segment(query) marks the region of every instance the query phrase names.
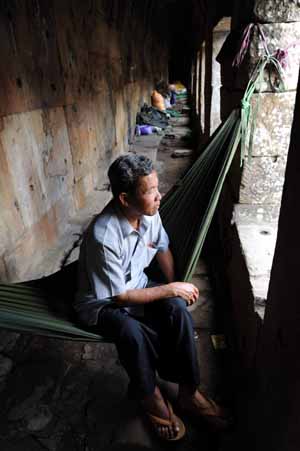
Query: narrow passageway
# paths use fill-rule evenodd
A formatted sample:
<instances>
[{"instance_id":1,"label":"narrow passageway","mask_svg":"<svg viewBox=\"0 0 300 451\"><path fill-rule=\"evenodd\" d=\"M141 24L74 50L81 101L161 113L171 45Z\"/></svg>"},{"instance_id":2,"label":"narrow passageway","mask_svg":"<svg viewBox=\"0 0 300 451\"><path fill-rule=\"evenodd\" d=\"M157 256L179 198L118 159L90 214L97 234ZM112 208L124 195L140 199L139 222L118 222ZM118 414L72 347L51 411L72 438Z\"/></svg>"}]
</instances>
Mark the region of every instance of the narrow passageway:
<instances>
[{"instance_id":1,"label":"narrow passageway","mask_svg":"<svg viewBox=\"0 0 300 451\"><path fill-rule=\"evenodd\" d=\"M22 349L18 346L19 357L17 366L1 395L2 412L0 416L0 443L5 451L12 439L16 444L14 450L18 451L22 441L20 435L30 428L35 434L26 438L28 450L39 449L43 446L55 449L56 443L60 443L60 435L64 436L63 451L73 450L75 445L81 447L87 442L90 450L99 449L104 451L124 449L164 450L165 446L152 433L136 402L128 399L127 394L128 379L124 369L119 364L115 346L111 344L63 343L63 354L68 357L68 364L61 360L60 350L56 347L56 340L40 337L35 339L25 336ZM186 105L181 116L170 120L170 125L163 135L135 136L129 151L149 156L153 159L159 175L162 194L167 192L190 166L195 158L193 135L189 117L190 111ZM191 309L195 324L195 338L200 365L202 390L219 401L225 398L220 381L222 374L219 359L223 347L217 344L215 335L221 332L216 326L215 301L206 263L200 260L192 282L200 289L200 299ZM200 443L203 451L216 451L220 449L221 437L211 431L203 421L191 422L185 419L188 431L186 437L175 449L197 451ZM176 396L177 385L160 380L160 384L173 400ZM11 334L12 349L19 336ZM7 349L8 345L3 336L3 347ZM45 397L54 389L49 399ZM55 285L55 277L51 279ZM47 355L43 350L47 347Z\"/></svg>"},{"instance_id":2,"label":"narrow passageway","mask_svg":"<svg viewBox=\"0 0 300 451\"><path fill-rule=\"evenodd\" d=\"M0 90L1 94L0 119L0 451L165 451L166 447L184 451L299 451L299 370L298 366L299 314L297 279L299 252L298 238L299 168L299 118L300 10L299 1L248 0L244 1L194 0L34 0L9 0L0 4ZM88 332L78 323L71 305L77 288L77 262L82 234L94 216L100 213L112 198L107 172L112 162L127 152L146 155L153 160L160 180L160 192L165 195L214 139L214 132L223 144L201 167L211 182L204 197L205 183L196 192L180 197L193 213L178 226L179 248L193 254L181 237L193 223L192 243L200 226L206 238L192 281L200 290L199 300L190 309L194 322L194 335L200 366L202 391L231 410L235 419L233 428L225 433L215 433L203 419L195 421L183 416L188 432L181 442L169 444L159 441L135 401L128 398L128 378L113 343L86 341ZM178 101L166 129L156 126L144 135L139 127L149 127L139 116L151 103L159 85L164 87L163 109L153 113L165 115L171 102L172 86L186 86L190 102ZM224 125L229 115L240 139L221 178L218 164L207 169L235 139ZM209 205L214 205L207 216L203 208L196 218L198 201L209 198L211 191L218 194ZM159 383L176 408L176 385L160 379ZM246 100L243 96L254 76L256 67L260 67L260 82ZM42 295L23 293L28 283L42 288ZM253 109L242 133L237 122ZM214 176L223 182L216 188ZM175 227L180 214L173 214Z\"/></svg>"}]
</instances>

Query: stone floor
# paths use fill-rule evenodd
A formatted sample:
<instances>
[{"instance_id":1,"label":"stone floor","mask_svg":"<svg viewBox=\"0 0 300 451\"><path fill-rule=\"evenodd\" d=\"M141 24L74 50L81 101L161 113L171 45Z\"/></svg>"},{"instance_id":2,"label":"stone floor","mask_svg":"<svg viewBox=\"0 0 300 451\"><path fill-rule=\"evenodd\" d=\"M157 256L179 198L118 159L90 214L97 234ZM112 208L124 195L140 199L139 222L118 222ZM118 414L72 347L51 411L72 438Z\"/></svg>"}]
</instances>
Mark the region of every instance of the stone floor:
<instances>
[{"instance_id":1,"label":"stone floor","mask_svg":"<svg viewBox=\"0 0 300 451\"><path fill-rule=\"evenodd\" d=\"M0 451L68 451L165 450L167 445L158 441L151 433L136 404L126 397L128 378L120 365L114 345L108 344L76 343L0 331ZM222 400L227 398L223 384L225 352L221 328L216 325L215 316L216 301L209 280L207 268L204 261L200 261L193 282L199 287L201 295L197 303L191 308L195 323L195 336L201 371L201 388L208 394ZM172 127L164 136L146 137L137 141L131 150L151 154L156 163L161 182L161 191L166 192L191 163L190 148L191 140L187 116L173 121ZM168 445L173 449L185 451L220 451L227 450L228 438L214 433L201 421L191 423L186 418L187 434L181 442ZM160 381L163 388L173 399L176 395L176 385ZM180 154L188 156L174 158L175 150L185 150Z\"/></svg>"}]
</instances>

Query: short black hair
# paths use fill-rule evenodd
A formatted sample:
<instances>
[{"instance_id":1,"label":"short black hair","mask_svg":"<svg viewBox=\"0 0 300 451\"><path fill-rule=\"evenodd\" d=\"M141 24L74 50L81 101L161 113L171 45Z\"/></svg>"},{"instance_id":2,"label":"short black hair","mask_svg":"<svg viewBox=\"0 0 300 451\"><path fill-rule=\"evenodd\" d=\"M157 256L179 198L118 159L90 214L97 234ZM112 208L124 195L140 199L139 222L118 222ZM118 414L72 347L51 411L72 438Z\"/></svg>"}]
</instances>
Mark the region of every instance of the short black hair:
<instances>
[{"instance_id":1,"label":"short black hair","mask_svg":"<svg viewBox=\"0 0 300 451\"><path fill-rule=\"evenodd\" d=\"M139 177L151 174L154 170L154 168L152 160L146 156L133 154L126 154L118 157L110 166L108 172L108 176L110 183L112 192L114 197L117 198L119 194L123 192L132 194L135 193L137 186Z\"/></svg>"}]
</instances>

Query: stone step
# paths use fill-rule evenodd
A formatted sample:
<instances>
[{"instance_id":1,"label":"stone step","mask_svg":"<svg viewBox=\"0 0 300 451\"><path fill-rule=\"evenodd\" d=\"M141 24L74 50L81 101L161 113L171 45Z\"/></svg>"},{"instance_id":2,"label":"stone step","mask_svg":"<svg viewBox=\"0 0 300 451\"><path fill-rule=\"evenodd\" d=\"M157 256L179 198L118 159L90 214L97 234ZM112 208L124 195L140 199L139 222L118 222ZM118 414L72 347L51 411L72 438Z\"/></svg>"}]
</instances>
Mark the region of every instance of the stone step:
<instances>
[{"instance_id":1,"label":"stone step","mask_svg":"<svg viewBox=\"0 0 300 451\"><path fill-rule=\"evenodd\" d=\"M270 205L236 204L234 210L234 219L237 230L241 248L247 267L249 275L251 287L254 299L262 300L266 300L267 296L274 251L276 243L278 225L277 220L279 212L279 204ZM260 305L259 309L256 309L261 317L263 316L262 311L264 311Z\"/></svg>"}]
</instances>

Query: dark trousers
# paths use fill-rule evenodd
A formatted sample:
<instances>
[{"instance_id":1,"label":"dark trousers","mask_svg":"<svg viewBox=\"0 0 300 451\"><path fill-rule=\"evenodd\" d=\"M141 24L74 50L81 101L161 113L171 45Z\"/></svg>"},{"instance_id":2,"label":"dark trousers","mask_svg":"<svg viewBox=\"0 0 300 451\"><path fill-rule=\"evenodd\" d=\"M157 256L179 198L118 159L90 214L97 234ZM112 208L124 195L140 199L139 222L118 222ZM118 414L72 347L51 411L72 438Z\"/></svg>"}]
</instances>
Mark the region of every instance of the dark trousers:
<instances>
[{"instance_id":1,"label":"dark trousers","mask_svg":"<svg viewBox=\"0 0 300 451\"><path fill-rule=\"evenodd\" d=\"M185 301L180 298L168 298L145 305L145 315L141 318L134 317L124 309L111 305L103 308L99 315L97 330L101 335L113 341L116 345L121 363L127 372L130 379L129 394L137 398L142 398L153 393L156 385L156 370L163 379L196 388L199 384L199 370L193 332L193 321L186 307Z\"/></svg>"}]
</instances>

